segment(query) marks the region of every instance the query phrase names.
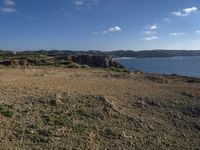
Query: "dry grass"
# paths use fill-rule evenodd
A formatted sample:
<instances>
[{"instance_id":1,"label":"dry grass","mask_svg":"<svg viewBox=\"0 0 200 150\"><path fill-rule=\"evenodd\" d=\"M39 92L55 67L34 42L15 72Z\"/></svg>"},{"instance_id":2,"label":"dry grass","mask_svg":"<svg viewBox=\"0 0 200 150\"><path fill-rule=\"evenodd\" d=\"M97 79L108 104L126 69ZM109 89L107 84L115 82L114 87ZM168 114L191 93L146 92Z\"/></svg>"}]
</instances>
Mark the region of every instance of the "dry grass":
<instances>
[{"instance_id":1,"label":"dry grass","mask_svg":"<svg viewBox=\"0 0 200 150\"><path fill-rule=\"evenodd\" d=\"M77 69L45 67L21 68L10 68L0 67L0 149L74 149L178 149L196 149L200 148L200 86L199 82L187 82L187 80L179 77L168 77L140 74L131 74L124 72L116 72L100 69Z\"/></svg>"}]
</instances>

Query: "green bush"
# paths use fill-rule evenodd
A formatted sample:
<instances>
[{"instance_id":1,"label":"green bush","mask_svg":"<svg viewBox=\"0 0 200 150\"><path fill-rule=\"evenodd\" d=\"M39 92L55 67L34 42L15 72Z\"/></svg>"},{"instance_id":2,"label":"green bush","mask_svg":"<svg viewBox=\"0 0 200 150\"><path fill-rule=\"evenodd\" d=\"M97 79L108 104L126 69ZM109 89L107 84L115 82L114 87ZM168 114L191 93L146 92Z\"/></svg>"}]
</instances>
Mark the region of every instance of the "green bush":
<instances>
[{"instance_id":1,"label":"green bush","mask_svg":"<svg viewBox=\"0 0 200 150\"><path fill-rule=\"evenodd\" d=\"M79 115L87 117L90 117L91 115L89 112L83 109L79 109L77 112Z\"/></svg>"},{"instance_id":2,"label":"green bush","mask_svg":"<svg viewBox=\"0 0 200 150\"><path fill-rule=\"evenodd\" d=\"M0 114L1 114L7 117L12 117L13 116L15 112L12 110L11 109L9 106L5 105L0 105Z\"/></svg>"},{"instance_id":3,"label":"green bush","mask_svg":"<svg viewBox=\"0 0 200 150\"><path fill-rule=\"evenodd\" d=\"M70 68L80 68L80 65L75 63L70 63L72 64L69 64L65 67Z\"/></svg>"},{"instance_id":4,"label":"green bush","mask_svg":"<svg viewBox=\"0 0 200 150\"><path fill-rule=\"evenodd\" d=\"M81 65L81 68L91 68L87 65Z\"/></svg>"},{"instance_id":5,"label":"green bush","mask_svg":"<svg viewBox=\"0 0 200 150\"><path fill-rule=\"evenodd\" d=\"M78 133L82 133L86 130L87 126L83 124L79 124L75 125L73 129L74 129L74 131Z\"/></svg>"},{"instance_id":6,"label":"green bush","mask_svg":"<svg viewBox=\"0 0 200 150\"><path fill-rule=\"evenodd\" d=\"M58 125L63 126L69 123L69 121L67 117L66 116L62 116L50 115L44 115L43 117L45 122L48 124L53 125Z\"/></svg>"},{"instance_id":7,"label":"green bush","mask_svg":"<svg viewBox=\"0 0 200 150\"><path fill-rule=\"evenodd\" d=\"M37 142L48 143L50 139L49 138L47 135L42 135L39 133L30 133L28 136L31 140Z\"/></svg>"},{"instance_id":8,"label":"green bush","mask_svg":"<svg viewBox=\"0 0 200 150\"><path fill-rule=\"evenodd\" d=\"M109 137L116 137L117 135L112 129L108 128L104 130L106 136Z\"/></svg>"},{"instance_id":9,"label":"green bush","mask_svg":"<svg viewBox=\"0 0 200 150\"><path fill-rule=\"evenodd\" d=\"M112 67L108 69L114 72L124 72L129 73L131 72L124 68L123 68Z\"/></svg>"}]
</instances>

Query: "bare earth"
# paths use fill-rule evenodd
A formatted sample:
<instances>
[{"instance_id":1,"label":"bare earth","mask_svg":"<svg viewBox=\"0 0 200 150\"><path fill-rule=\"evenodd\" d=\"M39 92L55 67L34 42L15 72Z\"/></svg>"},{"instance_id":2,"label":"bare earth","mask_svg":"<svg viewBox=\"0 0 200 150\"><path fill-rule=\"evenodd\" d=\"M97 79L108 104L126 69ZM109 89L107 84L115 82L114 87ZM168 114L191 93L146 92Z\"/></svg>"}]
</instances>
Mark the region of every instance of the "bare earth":
<instances>
[{"instance_id":1,"label":"bare earth","mask_svg":"<svg viewBox=\"0 0 200 150\"><path fill-rule=\"evenodd\" d=\"M118 150L127 149L194 149L200 149L200 82L195 80L179 77L170 77L155 75L119 73L102 69L72 69L48 67L24 68L12 68L0 67L0 150L16 150L31 149L36 150L51 149L49 150L88 149L94 150L103 149Z\"/></svg>"}]
</instances>

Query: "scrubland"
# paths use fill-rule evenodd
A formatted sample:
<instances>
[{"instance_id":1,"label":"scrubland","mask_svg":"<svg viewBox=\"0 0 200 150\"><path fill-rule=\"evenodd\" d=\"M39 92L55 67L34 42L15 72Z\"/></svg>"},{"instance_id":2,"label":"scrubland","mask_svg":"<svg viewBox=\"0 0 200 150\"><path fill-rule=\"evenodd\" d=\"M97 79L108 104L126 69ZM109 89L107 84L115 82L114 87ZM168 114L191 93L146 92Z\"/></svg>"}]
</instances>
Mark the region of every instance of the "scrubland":
<instances>
[{"instance_id":1,"label":"scrubland","mask_svg":"<svg viewBox=\"0 0 200 150\"><path fill-rule=\"evenodd\" d=\"M138 73L119 72L115 70L104 69L84 68L40 67L2 67L0 69L0 149L5 150L20 149L30 149L37 150L50 149L54 150L87 149L95 150L108 149L172 149L200 149L200 80L192 78L173 76L166 76Z\"/></svg>"}]
</instances>

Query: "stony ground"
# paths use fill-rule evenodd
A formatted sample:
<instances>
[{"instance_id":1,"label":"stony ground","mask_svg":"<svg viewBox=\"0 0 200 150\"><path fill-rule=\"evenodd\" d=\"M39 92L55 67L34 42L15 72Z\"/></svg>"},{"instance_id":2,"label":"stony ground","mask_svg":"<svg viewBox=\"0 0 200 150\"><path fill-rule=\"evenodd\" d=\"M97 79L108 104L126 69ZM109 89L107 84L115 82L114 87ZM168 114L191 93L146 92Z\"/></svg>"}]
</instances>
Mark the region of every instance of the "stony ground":
<instances>
[{"instance_id":1,"label":"stony ground","mask_svg":"<svg viewBox=\"0 0 200 150\"><path fill-rule=\"evenodd\" d=\"M42 68L12 68L0 67L0 149L5 150L31 150L29 149L38 150L48 149L57 150L80 149L103 150L108 149L112 150L119 149L140 149L200 149L200 80L173 76L161 76L157 75L120 73L103 69L73 69L44 67Z\"/></svg>"}]
</instances>

